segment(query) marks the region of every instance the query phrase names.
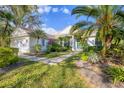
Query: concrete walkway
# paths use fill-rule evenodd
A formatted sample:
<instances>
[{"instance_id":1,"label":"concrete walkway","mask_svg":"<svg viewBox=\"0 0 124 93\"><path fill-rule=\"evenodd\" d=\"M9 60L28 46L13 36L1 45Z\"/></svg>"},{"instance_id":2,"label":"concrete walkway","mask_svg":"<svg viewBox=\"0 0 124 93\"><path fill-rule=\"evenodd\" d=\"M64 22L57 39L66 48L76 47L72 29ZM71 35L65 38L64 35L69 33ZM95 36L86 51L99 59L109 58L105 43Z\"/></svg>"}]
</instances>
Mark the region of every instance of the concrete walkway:
<instances>
[{"instance_id":1,"label":"concrete walkway","mask_svg":"<svg viewBox=\"0 0 124 93\"><path fill-rule=\"evenodd\" d=\"M53 58L39 57L26 55L18 55L22 58L25 58L30 60L33 61L40 61L44 63L50 64L55 63L59 63L72 56L80 52L75 51L77 52L72 52L68 54L57 57Z\"/></svg>"}]
</instances>

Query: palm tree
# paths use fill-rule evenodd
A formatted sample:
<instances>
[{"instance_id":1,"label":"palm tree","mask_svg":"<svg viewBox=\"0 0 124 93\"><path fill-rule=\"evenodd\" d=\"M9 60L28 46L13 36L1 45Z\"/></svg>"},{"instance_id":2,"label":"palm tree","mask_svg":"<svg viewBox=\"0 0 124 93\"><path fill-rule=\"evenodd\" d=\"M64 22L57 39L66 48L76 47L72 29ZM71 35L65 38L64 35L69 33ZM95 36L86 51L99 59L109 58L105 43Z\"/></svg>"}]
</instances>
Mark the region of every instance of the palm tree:
<instances>
[{"instance_id":1,"label":"palm tree","mask_svg":"<svg viewBox=\"0 0 124 93\"><path fill-rule=\"evenodd\" d=\"M10 12L6 11L0 11L0 22L1 20L0 27L0 37L1 35L0 39L1 37L0 42L0 46L4 46L3 47L8 45L10 44L6 44L10 41L10 38L9 38L13 28L11 24L12 21L13 23L13 16ZM8 41L8 42L7 43L7 41Z\"/></svg>"},{"instance_id":2,"label":"palm tree","mask_svg":"<svg viewBox=\"0 0 124 93\"><path fill-rule=\"evenodd\" d=\"M19 5L21 6L17 5L12 5L8 7L12 8L11 9L11 10L15 16L14 17L16 26L18 27L18 26L22 25L25 19L23 18L28 15L30 15L28 14L35 12L33 11L37 11L37 6L29 5Z\"/></svg>"},{"instance_id":3,"label":"palm tree","mask_svg":"<svg viewBox=\"0 0 124 93\"><path fill-rule=\"evenodd\" d=\"M26 17L30 15L35 12L37 12L37 6L26 5L20 6L14 5L12 5L8 6L0 6L0 22L1 20L0 25L0 46L5 46L7 42L9 46L10 37L11 33L14 29L15 28L22 26L23 26L23 25L25 22ZM32 22L34 21L33 19Z\"/></svg>"},{"instance_id":4,"label":"palm tree","mask_svg":"<svg viewBox=\"0 0 124 93\"><path fill-rule=\"evenodd\" d=\"M30 33L30 36L36 38L37 38L37 45L38 43L40 38L47 38L47 37L43 30L38 29Z\"/></svg>"},{"instance_id":5,"label":"palm tree","mask_svg":"<svg viewBox=\"0 0 124 93\"><path fill-rule=\"evenodd\" d=\"M36 38L37 39L37 43L34 47L36 53L39 53L40 52L42 47L41 46L39 43L39 39L42 38L47 38L47 37L43 30L37 29L38 30L34 30L34 31L30 33L30 36Z\"/></svg>"},{"instance_id":6,"label":"palm tree","mask_svg":"<svg viewBox=\"0 0 124 93\"><path fill-rule=\"evenodd\" d=\"M93 32L96 31L97 31L98 37L99 40L102 41L102 47L103 45L102 54L104 57L106 53L108 48L110 47L113 39L114 33L114 31L119 31L123 30L124 14L123 9L122 11L123 6L114 6L102 5L100 6L79 6L73 9L72 11L72 15L76 15L77 17L78 18L82 16L87 16L87 19L85 21L81 21L73 25L72 29L71 27L71 32L80 31L85 31L82 37L86 39L86 38L90 37ZM93 19L93 21L89 21L89 18Z\"/></svg>"}]
</instances>

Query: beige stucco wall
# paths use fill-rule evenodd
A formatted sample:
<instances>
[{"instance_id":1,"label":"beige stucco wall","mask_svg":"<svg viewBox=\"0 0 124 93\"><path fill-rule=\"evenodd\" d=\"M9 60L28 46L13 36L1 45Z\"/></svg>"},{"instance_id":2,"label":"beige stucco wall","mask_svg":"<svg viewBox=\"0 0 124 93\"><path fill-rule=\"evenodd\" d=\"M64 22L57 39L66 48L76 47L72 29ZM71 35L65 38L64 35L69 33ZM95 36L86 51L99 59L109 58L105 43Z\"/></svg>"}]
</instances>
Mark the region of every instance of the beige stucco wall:
<instances>
[{"instance_id":1,"label":"beige stucco wall","mask_svg":"<svg viewBox=\"0 0 124 93\"><path fill-rule=\"evenodd\" d=\"M11 45L10 46L15 48L19 48L19 53L26 53L30 52L29 45L29 41L30 41L29 37L20 37L16 38L12 38L11 41Z\"/></svg>"},{"instance_id":2,"label":"beige stucco wall","mask_svg":"<svg viewBox=\"0 0 124 93\"><path fill-rule=\"evenodd\" d=\"M47 49L48 44L48 40L46 39L44 39L44 46L42 45L42 41L43 39L39 39L38 41L38 45L39 43L42 47L42 50L40 51L46 51ZM37 39L32 37L30 37L30 48L31 52L34 52L34 47L36 43L37 45Z\"/></svg>"},{"instance_id":3,"label":"beige stucco wall","mask_svg":"<svg viewBox=\"0 0 124 93\"><path fill-rule=\"evenodd\" d=\"M10 46L12 47L19 48L19 53L25 53L34 52L34 47L37 43L37 39L29 36L29 35L26 30L20 29L22 28L17 28L11 35L11 42ZM39 43L42 47L42 50L40 51L46 51L47 49L48 44L48 40L46 39L44 39L44 43L45 43L43 47L42 42L43 39L39 39L38 45Z\"/></svg>"}]
</instances>

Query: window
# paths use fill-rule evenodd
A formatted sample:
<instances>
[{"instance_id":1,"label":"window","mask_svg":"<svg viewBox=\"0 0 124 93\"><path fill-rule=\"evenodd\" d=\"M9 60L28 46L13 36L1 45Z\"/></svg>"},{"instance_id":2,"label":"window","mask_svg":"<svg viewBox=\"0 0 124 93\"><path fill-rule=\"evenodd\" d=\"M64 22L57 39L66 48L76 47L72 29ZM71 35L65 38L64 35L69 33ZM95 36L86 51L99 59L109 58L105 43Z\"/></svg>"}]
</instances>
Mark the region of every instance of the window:
<instances>
[{"instance_id":1,"label":"window","mask_svg":"<svg viewBox=\"0 0 124 93\"><path fill-rule=\"evenodd\" d=\"M45 46L45 41L46 40L42 39L42 46Z\"/></svg>"}]
</instances>

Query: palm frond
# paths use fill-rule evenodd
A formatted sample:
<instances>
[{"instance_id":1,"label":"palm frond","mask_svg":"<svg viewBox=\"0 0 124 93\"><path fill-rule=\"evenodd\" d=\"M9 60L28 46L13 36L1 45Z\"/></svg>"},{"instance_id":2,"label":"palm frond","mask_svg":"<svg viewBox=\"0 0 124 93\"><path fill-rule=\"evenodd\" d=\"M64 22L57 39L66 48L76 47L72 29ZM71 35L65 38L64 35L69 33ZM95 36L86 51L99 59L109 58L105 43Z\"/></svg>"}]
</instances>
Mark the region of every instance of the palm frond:
<instances>
[{"instance_id":1,"label":"palm frond","mask_svg":"<svg viewBox=\"0 0 124 93\"><path fill-rule=\"evenodd\" d=\"M98 15L99 17L99 12L97 7L93 6L79 6L73 9L71 14L74 15L74 13L77 17L84 16L88 16L88 19L91 15L91 17L95 17L95 19Z\"/></svg>"},{"instance_id":2,"label":"palm frond","mask_svg":"<svg viewBox=\"0 0 124 93\"><path fill-rule=\"evenodd\" d=\"M75 31L87 26L90 25L95 24L91 22L82 21L80 22L79 22L73 25L70 30L70 33L73 34L74 32Z\"/></svg>"}]
</instances>

